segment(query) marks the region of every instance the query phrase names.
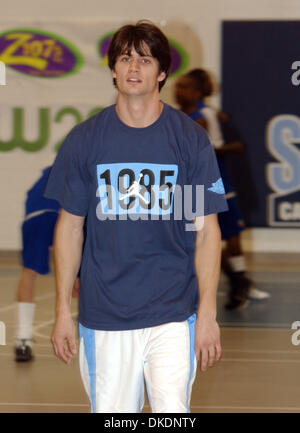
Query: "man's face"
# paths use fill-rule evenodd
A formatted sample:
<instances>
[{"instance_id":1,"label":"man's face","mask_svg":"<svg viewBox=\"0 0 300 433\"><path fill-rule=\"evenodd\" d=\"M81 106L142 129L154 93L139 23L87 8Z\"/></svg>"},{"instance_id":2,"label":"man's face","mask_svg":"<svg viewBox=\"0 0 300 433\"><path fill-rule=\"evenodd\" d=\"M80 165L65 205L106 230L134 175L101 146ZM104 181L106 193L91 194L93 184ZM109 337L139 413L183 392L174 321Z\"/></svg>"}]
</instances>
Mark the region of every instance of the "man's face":
<instances>
[{"instance_id":1,"label":"man's face","mask_svg":"<svg viewBox=\"0 0 300 433\"><path fill-rule=\"evenodd\" d=\"M159 73L159 65L158 60L152 57L149 49L145 44L144 49L144 55L140 56L132 46L130 54L126 53L121 55L117 58L114 69L112 72L112 77L116 79L117 88L120 93L129 96L143 96L152 94L158 91L158 82L163 81L166 76L164 72Z\"/></svg>"},{"instance_id":2,"label":"man's face","mask_svg":"<svg viewBox=\"0 0 300 433\"><path fill-rule=\"evenodd\" d=\"M199 100L201 95L199 91L195 89L194 83L193 83L192 79L186 76L181 76L176 82L174 92L175 99L178 104L183 107L186 106L194 104Z\"/></svg>"}]
</instances>

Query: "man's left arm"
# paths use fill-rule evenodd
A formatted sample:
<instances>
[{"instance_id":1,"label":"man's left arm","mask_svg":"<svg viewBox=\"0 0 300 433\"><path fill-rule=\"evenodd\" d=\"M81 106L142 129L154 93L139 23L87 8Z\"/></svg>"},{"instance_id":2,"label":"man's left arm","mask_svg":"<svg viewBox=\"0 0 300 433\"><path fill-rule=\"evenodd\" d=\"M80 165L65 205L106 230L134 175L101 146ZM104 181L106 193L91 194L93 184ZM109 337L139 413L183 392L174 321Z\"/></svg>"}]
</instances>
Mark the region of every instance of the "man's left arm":
<instances>
[{"instance_id":1,"label":"man's left arm","mask_svg":"<svg viewBox=\"0 0 300 433\"><path fill-rule=\"evenodd\" d=\"M210 214L203 217L197 217L194 221L197 230L195 244L194 267L198 282L199 300L196 323L194 348L197 360L200 362L201 371L205 371L207 366L212 367L215 360L220 360L222 352L220 341L220 330L216 318L217 311L216 304L217 291L220 273L221 251L222 246L221 241L221 235L217 217L217 214Z\"/></svg>"}]
</instances>

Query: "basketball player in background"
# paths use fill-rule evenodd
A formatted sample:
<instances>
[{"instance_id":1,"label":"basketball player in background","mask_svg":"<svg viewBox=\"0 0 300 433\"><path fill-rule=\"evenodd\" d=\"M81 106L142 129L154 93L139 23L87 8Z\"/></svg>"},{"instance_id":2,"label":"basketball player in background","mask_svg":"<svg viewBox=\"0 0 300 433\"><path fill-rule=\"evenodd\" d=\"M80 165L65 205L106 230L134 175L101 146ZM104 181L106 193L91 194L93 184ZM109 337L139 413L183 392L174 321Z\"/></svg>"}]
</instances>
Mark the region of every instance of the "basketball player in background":
<instances>
[{"instance_id":1,"label":"basketball player in background","mask_svg":"<svg viewBox=\"0 0 300 433\"><path fill-rule=\"evenodd\" d=\"M219 112L208 106L205 102L205 98L211 96L213 89L212 82L208 73L202 69L194 69L179 78L176 83L175 90L175 98L182 111L202 126L206 128L215 149L229 207L229 211L217 214L222 234L222 239L227 243L222 254L222 269L229 279L231 288L229 294L228 301L225 305L227 309L240 309L246 305L248 299L253 300L261 300L266 299L270 296L267 292L257 289L251 280L246 274L246 268L245 259L241 245L240 233L246 228L238 203L235 190L230 179L226 165L226 159L233 153L240 153L244 151L244 146L240 139L227 114Z\"/></svg>"},{"instance_id":2,"label":"basketball player in background","mask_svg":"<svg viewBox=\"0 0 300 433\"><path fill-rule=\"evenodd\" d=\"M53 241L54 231L58 216L60 207L59 203L55 200L48 199L42 196L51 167L47 167L42 171L42 175L28 191L25 206L25 217L21 227L22 235L22 268L18 284L17 293L17 303L16 307L17 323L15 350L15 362L27 362L33 360L33 326L35 311L34 292L36 281L38 275L47 275L50 271L50 252ZM79 279L77 278L74 284L73 291L73 296L77 296L79 288Z\"/></svg>"}]
</instances>

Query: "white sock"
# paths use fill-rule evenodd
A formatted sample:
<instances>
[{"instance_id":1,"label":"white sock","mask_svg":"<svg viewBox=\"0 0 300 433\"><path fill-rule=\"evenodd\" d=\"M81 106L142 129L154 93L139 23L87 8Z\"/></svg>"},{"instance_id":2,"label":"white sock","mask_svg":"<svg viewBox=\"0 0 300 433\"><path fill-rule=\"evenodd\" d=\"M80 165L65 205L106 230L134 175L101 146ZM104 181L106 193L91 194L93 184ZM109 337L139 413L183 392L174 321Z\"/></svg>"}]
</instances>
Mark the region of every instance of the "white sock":
<instances>
[{"instance_id":1,"label":"white sock","mask_svg":"<svg viewBox=\"0 0 300 433\"><path fill-rule=\"evenodd\" d=\"M35 308L35 304L27 302L17 302L17 333L16 338L19 340L23 339L27 339L32 340L32 328L34 316ZM27 343L30 344L30 342Z\"/></svg>"},{"instance_id":2,"label":"white sock","mask_svg":"<svg viewBox=\"0 0 300 433\"><path fill-rule=\"evenodd\" d=\"M234 272L245 272L246 270L246 266L245 259L244 255L238 255L234 256L230 256L228 259L230 266Z\"/></svg>"}]
</instances>

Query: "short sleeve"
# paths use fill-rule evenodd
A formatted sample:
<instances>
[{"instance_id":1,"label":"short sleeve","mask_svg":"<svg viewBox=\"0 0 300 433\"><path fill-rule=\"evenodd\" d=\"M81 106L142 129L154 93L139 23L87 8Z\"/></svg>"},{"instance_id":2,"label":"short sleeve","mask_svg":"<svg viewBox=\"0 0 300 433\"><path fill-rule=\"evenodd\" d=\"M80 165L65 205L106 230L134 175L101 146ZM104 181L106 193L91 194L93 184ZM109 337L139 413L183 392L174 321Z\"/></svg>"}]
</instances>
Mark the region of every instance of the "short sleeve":
<instances>
[{"instance_id":1,"label":"short sleeve","mask_svg":"<svg viewBox=\"0 0 300 433\"><path fill-rule=\"evenodd\" d=\"M210 141L206 132L200 127L202 129L198 131L196 143L189 145L188 162L189 181L192 186L193 213L195 211L196 216L200 216L227 211L228 207L225 196L225 192L222 179L220 173L216 156L215 151ZM196 186L201 184L202 188L201 201L198 198L196 204Z\"/></svg>"},{"instance_id":2,"label":"short sleeve","mask_svg":"<svg viewBox=\"0 0 300 433\"><path fill-rule=\"evenodd\" d=\"M61 147L50 172L46 186L44 190L44 197L57 200L60 204L62 208L71 213L78 216L86 216L88 211L88 180L86 172L84 168L85 160L83 141L80 132L75 126L71 131L66 138Z\"/></svg>"}]
</instances>

